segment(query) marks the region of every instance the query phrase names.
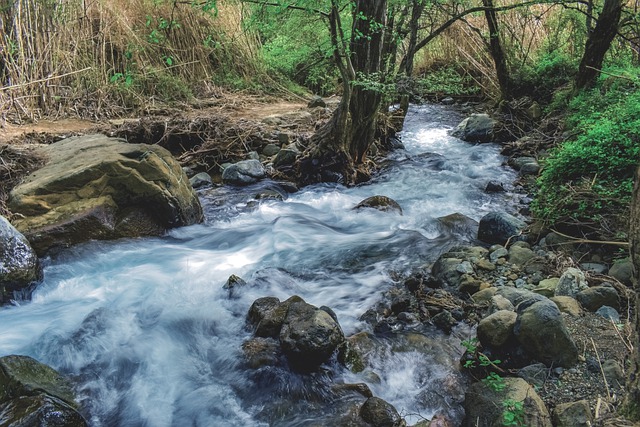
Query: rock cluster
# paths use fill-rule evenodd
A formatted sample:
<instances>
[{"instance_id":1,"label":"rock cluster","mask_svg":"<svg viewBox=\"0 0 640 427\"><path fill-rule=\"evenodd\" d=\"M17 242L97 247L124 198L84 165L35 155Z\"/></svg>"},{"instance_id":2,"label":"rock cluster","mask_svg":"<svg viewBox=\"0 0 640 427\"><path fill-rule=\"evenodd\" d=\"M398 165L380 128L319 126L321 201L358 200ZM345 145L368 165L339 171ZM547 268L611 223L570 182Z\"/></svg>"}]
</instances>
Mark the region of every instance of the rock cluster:
<instances>
[{"instance_id":1,"label":"rock cluster","mask_svg":"<svg viewBox=\"0 0 640 427\"><path fill-rule=\"evenodd\" d=\"M340 360L345 361L345 353L348 346L341 328L333 311L327 307L315 307L297 296L293 296L282 302L277 297L265 297L255 300L248 312L247 323L253 331L253 337L243 344L245 360L249 367L256 370L271 366L287 366L297 373L304 375L318 371L320 366L329 362L342 350ZM368 425L390 427L401 427L406 425L395 408L387 402L374 396L365 384L338 384L331 388L337 394L353 392L360 396L361 402L350 408L346 416L335 420L336 425ZM234 282L240 279L232 275Z\"/></svg>"},{"instance_id":2,"label":"rock cluster","mask_svg":"<svg viewBox=\"0 0 640 427\"><path fill-rule=\"evenodd\" d=\"M345 340L344 335L332 311L327 308L318 308L307 303L299 297L294 296L283 302L274 297L266 297L258 299L252 304L247 317L248 322L254 329L254 341L249 341L245 348L255 349L258 342L271 349L279 348L286 357L291 366L302 371L310 371L315 369L321 364L327 362ZM263 355L247 353L250 365L259 366L258 360L266 360Z\"/></svg>"}]
</instances>

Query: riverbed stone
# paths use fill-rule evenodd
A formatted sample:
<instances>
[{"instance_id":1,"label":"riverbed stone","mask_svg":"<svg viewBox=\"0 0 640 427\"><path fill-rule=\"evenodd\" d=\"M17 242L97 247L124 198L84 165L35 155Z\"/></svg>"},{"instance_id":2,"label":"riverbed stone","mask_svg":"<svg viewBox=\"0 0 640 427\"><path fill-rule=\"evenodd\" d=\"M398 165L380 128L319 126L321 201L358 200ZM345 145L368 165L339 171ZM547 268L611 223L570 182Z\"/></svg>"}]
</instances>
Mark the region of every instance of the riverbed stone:
<instances>
[{"instance_id":1,"label":"riverbed stone","mask_svg":"<svg viewBox=\"0 0 640 427\"><path fill-rule=\"evenodd\" d=\"M506 344L513 336L513 330L516 322L517 316L516 312L505 310L500 310L488 316L480 321L477 328L477 336L483 346L494 348L498 348Z\"/></svg>"},{"instance_id":2,"label":"riverbed stone","mask_svg":"<svg viewBox=\"0 0 640 427\"><path fill-rule=\"evenodd\" d=\"M17 217L12 223L29 241L39 255L53 247L65 247L93 239L101 240L128 237L160 235L170 228L198 223L204 219L201 205L182 168L167 150L157 145L130 144L120 138L110 138L103 135L89 135L69 138L40 148L41 154L48 159L46 165L25 178L23 182L11 191L8 207Z\"/></svg>"},{"instance_id":3,"label":"riverbed stone","mask_svg":"<svg viewBox=\"0 0 640 427\"><path fill-rule=\"evenodd\" d=\"M609 306L615 308L617 311L620 307L620 301L619 294L613 286L609 285L603 285L601 286L596 286L585 289L576 294L576 300L587 310L593 312L597 311L601 306Z\"/></svg>"},{"instance_id":4,"label":"riverbed stone","mask_svg":"<svg viewBox=\"0 0 640 427\"><path fill-rule=\"evenodd\" d=\"M588 289L588 285L583 272L577 268L571 267L564 271L564 272L561 276L556 287L554 295L557 296L569 296L575 298L578 293L583 290Z\"/></svg>"},{"instance_id":5,"label":"riverbed stone","mask_svg":"<svg viewBox=\"0 0 640 427\"><path fill-rule=\"evenodd\" d=\"M526 225L523 221L511 215L504 212L490 212L483 217L480 221L478 231L478 239L487 243L505 244L511 238L512 241L517 240L524 229Z\"/></svg>"},{"instance_id":6,"label":"riverbed stone","mask_svg":"<svg viewBox=\"0 0 640 427\"><path fill-rule=\"evenodd\" d=\"M514 159L509 162L514 168L520 172L520 175L537 175L540 170L540 166L536 159L532 157L519 157Z\"/></svg>"},{"instance_id":7,"label":"riverbed stone","mask_svg":"<svg viewBox=\"0 0 640 427\"><path fill-rule=\"evenodd\" d=\"M514 245L509 249L509 256L508 258L510 263L523 267L528 262L537 255L530 249L526 247Z\"/></svg>"},{"instance_id":8,"label":"riverbed stone","mask_svg":"<svg viewBox=\"0 0 640 427\"><path fill-rule=\"evenodd\" d=\"M477 236L478 222L467 216L460 213L454 213L441 217L437 218L438 223L442 228L448 232L463 236Z\"/></svg>"},{"instance_id":9,"label":"riverbed stone","mask_svg":"<svg viewBox=\"0 0 640 427\"><path fill-rule=\"evenodd\" d=\"M554 296L549 299L554 302L560 311L569 315L573 317L578 317L583 314L583 310L578 301L571 297L565 296Z\"/></svg>"},{"instance_id":10,"label":"riverbed stone","mask_svg":"<svg viewBox=\"0 0 640 427\"><path fill-rule=\"evenodd\" d=\"M463 422L463 427L472 427L483 426L490 427L503 425L503 401L510 400L523 403L523 425L530 427L552 427L551 417L544 403L533 387L521 378L507 377L503 379L505 387L503 391L495 391L482 382L477 382L471 385L465 396L465 418Z\"/></svg>"},{"instance_id":11,"label":"riverbed stone","mask_svg":"<svg viewBox=\"0 0 640 427\"><path fill-rule=\"evenodd\" d=\"M256 336L244 342L242 348L245 361L251 369L258 369L267 366L275 366L279 364L282 353L281 354L279 342L276 339L268 337L258 337Z\"/></svg>"},{"instance_id":12,"label":"riverbed stone","mask_svg":"<svg viewBox=\"0 0 640 427\"><path fill-rule=\"evenodd\" d=\"M581 401L565 403L561 403L556 406L553 411L553 422L556 427L592 427L594 419L589 404L588 400L581 400Z\"/></svg>"},{"instance_id":13,"label":"riverbed stone","mask_svg":"<svg viewBox=\"0 0 640 427\"><path fill-rule=\"evenodd\" d=\"M259 160L251 159L245 160L233 164L224 169L222 176L222 180L226 184L241 186L249 185L258 182L266 177L266 172L263 166Z\"/></svg>"},{"instance_id":14,"label":"riverbed stone","mask_svg":"<svg viewBox=\"0 0 640 427\"><path fill-rule=\"evenodd\" d=\"M542 387L547 380L549 376L549 368L545 365L541 363L536 363L524 367L518 370L517 376L524 379L529 383L537 387Z\"/></svg>"},{"instance_id":15,"label":"riverbed stone","mask_svg":"<svg viewBox=\"0 0 640 427\"><path fill-rule=\"evenodd\" d=\"M593 262L585 262L580 264L580 268L583 270L591 272L597 274L605 274L609 271L608 270L607 266L601 263Z\"/></svg>"},{"instance_id":16,"label":"riverbed stone","mask_svg":"<svg viewBox=\"0 0 640 427\"><path fill-rule=\"evenodd\" d=\"M28 289L42 278L42 272L38 257L25 237L14 227L10 223L6 218L0 215L0 305L9 301L15 296L14 293L23 293L28 292Z\"/></svg>"},{"instance_id":17,"label":"riverbed stone","mask_svg":"<svg viewBox=\"0 0 640 427\"><path fill-rule=\"evenodd\" d=\"M519 288L505 286L498 289L497 294L504 297L510 301L517 309L520 304L527 304L528 306L536 302L540 301L544 301L549 300L544 297L526 289L517 289Z\"/></svg>"},{"instance_id":18,"label":"riverbed stone","mask_svg":"<svg viewBox=\"0 0 640 427\"><path fill-rule=\"evenodd\" d=\"M372 208L384 212L394 212L402 214L402 209L400 205L394 200L386 196L379 195L375 195L367 198L358 203L352 210L359 210L365 208Z\"/></svg>"},{"instance_id":19,"label":"riverbed stone","mask_svg":"<svg viewBox=\"0 0 640 427\"><path fill-rule=\"evenodd\" d=\"M492 287L483 289L475 293L471 296L472 301L477 304L481 304L490 303L491 299L497 294L498 290L496 287Z\"/></svg>"},{"instance_id":20,"label":"riverbed stone","mask_svg":"<svg viewBox=\"0 0 640 427\"><path fill-rule=\"evenodd\" d=\"M292 365L296 368L304 370L312 370L329 359L336 350L346 340L340 326L327 311L315 307L303 301L297 301L290 304L279 335L279 340L283 351Z\"/></svg>"},{"instance_id":21,"label":"riverbed stone","mask_svg":"<svg viewBox=\"0 0 640 427\"><path fill-rule=\"evenodd\" d=\"M603 306L596 310L596 314L608 320L616 323L620 321L620 315L618 311L614 308L609 306Z\"/></svg>"},{"instance_id":22,"label":"riverbed stone","mask_svg":"<svg viewBox=\"0 0 640 427\"><path fill-rule=\"evenodd\" d=\"M555 296L555 292L559 282L560 278L549 278L541 280L538 284L532 291L539 294L549 298Z\"/></svg>"},{"instance_id":23,"label":"riverbed stone","mask_svg":"<svg viewBox=\"0 0 640 427\"><path fill-rule=\"evenodd\" d=\"M287 167L289 167L293 165L300 154L300 151L290 146L286 148L281 149L276 155L273 161L273 167L277 169L281 169Z\"/></svg>"},{"instance_id":24,"label":"riverbed stone","mask_svg":"<svg viewBox=\"0 0 640 427\"><path fill-rule=\"evenodd\" d=\"M366 422L375 427L400 427L405 425L404 422L395 408L387 402L377 397L369 397L363 404L360 410L360 417Z\"/></svg>"},{"instance_id":25,"label":"riverbed stone","mask_svg":"<svg viewBox=\"0 0 640 427\"><path fill-rule=\"evenodd\" d=\"M281 149L279 145L273 144L267 144L262 150L262 154L265 156L270 157L278 154L278 153Z\"/></svg>"},{"instance_id":26,"label":"riverbed stone","mask_svg":"<svg viewBox=\"0 0 640 427\"><path fill-rule=\"evenodd\" d=\"M41 393L33 396L21 396L0 404L0 414L2 426L21 427L87 427L88 425L85 419L78 413L76 409L67 403L52 396Z\"/></svg>"},{"instance_id":27,"label":"riverbed stone","mask_svg":"<svg viewBox=\"0 0 640 427\"><path fill-rule=\"evenodd\" d=\"M494 313L503 310L511 311L515 311L514 305L507 299L501 295L494 295L490 300L489 309L489 313Z\"/></svg>"},{"instance_id":28,"label":"riverbed stone","mask_svg":"<svg viewBox=\"0 0 640 427\"><path fill-rule=\"evenodd\" d=\"M578 350L567 329L559 309L551 300L525 302L517 306L518 316L514 330L514 334L525 350L535 359L548 365L553 365L568 368L574 366L578 359Z\"/></svg>"},{"instance_id":29,"label":"riverbed stone","mask_svg":"<svg viewBox=\"0 0 640 427\"><path fill-rule=\"evenodd\" d=\"M211 186L213 185L213 181L211 177L208 173L204 172L200 172L189 179L189 181L193 188L195 189L207 186Z\"/></svg>"},{"instance_id":30,"label":"riverbed stone","mask_svg":"<svg viewBox=\"0 0 640 427\"><path fill-rule=\"evenodd\" d=\"M260 298L254 302L250 308L248 316L248 320L251 325L255 326L255 330L254 335L260 337L269 337L278 338L287 314L290 304L294 302L300 302L304 300L297 296L293 296L281 303L276 297L266 297Z\"/></svg>"},{"instance_id":31,"label":"riverbed stone","mask_svg":"<svg viewBox=\"0 0 640 427\"><path fill-rule=\"evenodd\" d=\"M446 257L446 254L444 254L438 258L432 267L431 272L434 277L440 286L449 289L457 289L460 284L462 274L458 271L458 267L463 260L458 258L450 258Z\"/></svg>"},{"instance_id":32,"label":"riverbed stone","mask_svg":"<svg viewBox=\"0 0 640 427\"><path fill-rule=\"evenodd\" d=\"M633 270L633 266L631 261L628 257L624 259L616 262L610 267L608 274L628 286L632 285Z\"/></svg>"},{"instance_id":33,"label":"riverbed stone","mask_svg":"<svg viewBox=\"0 0 640 427\"><path fill-rule=\"evenodd\" d=\"M28 356L11 355L0 358L0 416L2 425L20 427L45 426L85 427L87 423L77 411L77 405L71 384L55 370L48 366L43 364Z\"/></svg>"},{"instance_id":34,"label":"riverbed stone","mask_svg":"<svg viewBox=\"0 0 640 427\"><path fill-rule=\"evenodd\" d=\"M495 181L490 181L486 184L484 192L489 194L494 193L501 193L506 191L503 184L499 182Z\"/></svg>"},{"instance_id":35,"label":"riverbed stone","mask_svg":"<svg viewBox=\"0 0 640 427\"><path fill-rule=\"evenodd\" d=\"M468 142L479 143L495 142L496 132L498 122L487 114L473 114L469 117L463 120L452 132L452 136L456 137Z\"/></svg>"}]
</instances>

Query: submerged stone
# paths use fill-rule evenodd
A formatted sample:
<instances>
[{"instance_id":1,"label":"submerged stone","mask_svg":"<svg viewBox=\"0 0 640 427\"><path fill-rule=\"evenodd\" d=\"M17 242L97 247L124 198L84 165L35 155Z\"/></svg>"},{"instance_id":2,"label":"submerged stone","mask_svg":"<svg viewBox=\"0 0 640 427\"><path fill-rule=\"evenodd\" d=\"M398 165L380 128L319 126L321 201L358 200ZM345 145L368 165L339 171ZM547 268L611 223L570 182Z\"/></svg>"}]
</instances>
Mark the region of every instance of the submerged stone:
<instances>
[{"instance_id":1,"label":"submerged stone","mask_svg":"<svg viewBox=\"0 0 640 427\"><path fill-rule=\"evenodd\" d=\"M383 212L396 212L402 215L402 209L398 203L392 199L385 196L377 195L365 199L356 205L353 209L358 210L364 208L371 208L379 210Z\"/></svg>"}]
</instances>

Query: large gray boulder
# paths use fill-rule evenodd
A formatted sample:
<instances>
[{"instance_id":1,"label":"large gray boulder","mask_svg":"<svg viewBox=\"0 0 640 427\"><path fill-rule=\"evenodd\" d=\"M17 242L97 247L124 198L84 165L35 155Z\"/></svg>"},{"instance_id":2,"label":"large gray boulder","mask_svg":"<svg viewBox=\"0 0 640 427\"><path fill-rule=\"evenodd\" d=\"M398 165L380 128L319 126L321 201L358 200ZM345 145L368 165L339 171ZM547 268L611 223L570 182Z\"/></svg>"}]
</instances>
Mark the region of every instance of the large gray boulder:
<instances>
[{"instance_id":1,"label":"large gray boulder","mask_svg":"<svg viewBox=\"0 0 640 427\"><path fill-rule=\"evenodd\" d=\"M279 339L283 352L294 367L304 370L311 370L328 360L341 344L346 340L339 324L327 311L313 306L303 301L298 301L290 304L280 332Z\"/></svg>"},{"instance_id":2,"label":"large gray boulder","mask_svg":"<svg viewBox=\"0 0 640 427\"><path fill-rule=\"evenodd\" d=\"M503 401L523 402L522 419L520 424L529 427L552 427L551 417L544 403L533 387L521 378L508 377L503 379L505 387L503 391L495 391L482 382L476 382L469 388L465 396L465 419L463 423L463 427L497 427L505 425Z\"/></svg>"},{"instance_id":3,"label":"large gray boulder","mask_svg":"<svg viewBox=\"0 0 640 427\"><path fill-rule=\"evenodd\" d=\"M130 144L123 140L102 135L89 135L69 138L41 148L42 153L48 160L45 166L26 177L23 183L14 188L10 195L8 207L17 217L13 222L15 226L29 241L37 253L41 254L53 247L65 247L93 239L103 240L124 237L135 237L161 234L170 228L202 222L203 216L201 205L182 168L167 150L156 145Z\"/></svg>"},{"instance_id":4,"label":"large gray boulder","mask_svg":"<svg viewBox=\"0 0 640 427\"><path fill-rule=\"evenodd\" d=\"M529 300L517 305L518 315L514 329L514 334L522 346L535 359L548 365L570 367L576 364L578 359L578 350L565 325L561 312L553 302L545 298L539 301Z\"/></svg>"},{"instance_id":5,"label":"large gray boulder","mask_svg":"<svg viewBox=\"0 0 640 427\"><path fill-rule=\"evenodd\" d=\"M38 258L36 254L25 237L9 223L7 219L0 215L0 304L6 303L13 297L15 292L20 292L29 289L31 285L41 279L41 270Z\"/></svg>"},{"instance_id":6,"label":"large gray boulder","mask_svg":"<svg viewBox=\"0 0 640 427\"><path fill-rule=\"evenodd\" d=\"M497 132L498 122L486 114L474 114L463 120L452 132L452 136L454 136L468 142L483 143L495 141L496 134Z\"/></svg>"},{"instance_id":7,"label":"large gray boulder","mask_svg":"<svg viewBox=\"0 0 640 427\"><path fill-rule=\"evenodd\" d=\"M490 212L480 220L478 232L478 239L484 242L492 244L499 244L503 245L511 238L512 241L518 240L518 238L526 226L523 221L509 214L502 212Z\"/></svg>"},{"instance_id":8,"label":"large gray boulder","mask_svg":"<svg viewBox=\"0 0 640 427\"><path fill-rule=\"evenodd\" d=\"M222 175L222 179L225 184L229 184L241 186L248 185L258 182L266 177L266 172L259 160L251 159L238 162L225 168Z\"/></svg>"},{"instance_id":9,"label":"large gray boulder","mask_svg":"<svg viewBox=\"0 0 640 427\"><path fill-rule=\"evenodd\" d=\"M77 411L77 405L74 400L74 395L70 384L53 369L29 357L12 355L0 358L0 424L15 427L50 426L73 427L83 427L88 424Z\"/></svg>"}]
</instances>

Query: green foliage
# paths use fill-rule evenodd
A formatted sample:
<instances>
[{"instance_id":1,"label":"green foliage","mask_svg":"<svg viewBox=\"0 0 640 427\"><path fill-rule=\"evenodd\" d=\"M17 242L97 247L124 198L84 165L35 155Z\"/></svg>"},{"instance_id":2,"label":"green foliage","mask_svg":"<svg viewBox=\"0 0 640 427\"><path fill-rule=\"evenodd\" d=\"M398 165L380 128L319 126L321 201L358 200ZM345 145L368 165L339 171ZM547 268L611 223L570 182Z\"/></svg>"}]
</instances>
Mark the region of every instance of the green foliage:
<instances>
[{"instance_id":1,"label":"green foliage","mask_svg":"<svg viewBox=\"0 0 640 427\"><path fill-rule=\"evenodd\" d=\"M551 101L553 96L557 89L568 84L573 80L578 68L578 60L559 50L556 50L542 54L532 65L524 66L514 73L514 92L516 96L520 96L527 95L542 103L547 103Z\"/></svg>"},{"instance_id":2,"label":"green foliage","mask_svg":"<svg viewBox=\"0 0 640 427\"><path fill-rule=\"evenodd\" d=\"M418 93L449 95L473 95L479 93L479 89L471 77L454 64L441 67L427 71L418 81Z\"/></svg>"},{"instance_id":3,"label":"green foliage","mask_svg":"<svg viewBox=\"0 0 640 427\"><path fill-rule=\"evenodd\" d=\"M502 424L505 426L524 426L525 419L524 406L524 402L511 399L506 399L502 401ZM477 361L480 367L488 368L500 364L500 360L492 360L487 356L479 351L479 342L478 338L472 338L467 340L462 341L461 344L469 355L473 355ZM503 377L497 373L491 370L481 381L491 390L496 393L502 393L506 388L506 383ZM463 367L467 369L473 369L477 367L475 360L468 360L464 363Z\"/></svg>"},{"instance_id":4,"label":"green foliage","mask_svg":"<svg viewBox=\"0 0 640 427\"><path fill-rule=\"evenodd\" d=\"M479 341L477 337L476 337L466 340L462 340L461 344L465 349L466 351L470 353L474 353L477 351L478 347Z\"/></svg>"},{"instance_id":5,"label":"green foliage","mask_svg":"<svg viewBox=\"0 0 640 427\"><path fill-rule=\"evenodd\" d=\"M640 161L640 93L637 89L640 71L635 68L611 72L626 78L603 76L600 80L598 88L578 95L569 102L569 113L567 125L572 134L571 138L561 146L552 151L538 180L539 191L532 207L535 215L550 222L569 219L580 221L598 221L627 211L631 195L633 174Z\"/></svg>"},{"instance_id":6,"label":"green foliage","mask_svg":"<svg viewBox=\"0 0 640 427\"><path fill-rule=\"evenodd\" d=\"M485 378L481 380L488 387L492 390L496 392L502 392L506 387L506 385L503 377L498 374L494 372L490 372Z\"/></svg>"},{"instance_id":7,"label":"green foliage","mask_svg":"<svg viewBox=\"0 0 640 427\"><path fill-rule=\"evenodd\" d=\"M502 424L505 426L525 426L525 421L524 402L511 399L505 399L502 403L503 408L502 419Z\"/></svg>"},{"instance_id":8,"label":"green foliage","mask_svg":"<svg viewBox=\"0 0 640 427\"><path fill-rule=\"evenodd\" d=\"M317 13L297 10L289 10L284 7L262 7L255 6L253 17L247 26L258 33L262 41L261 55L267 68L271 74L279 75L296 83L306 87L313 92L324 96L334 92L337 86L338 76L338 71L332 63L332 49L328 31L323 20L319 19ZM304 1L298 4L304 7Z\"/></svg>"}]
</instances>

